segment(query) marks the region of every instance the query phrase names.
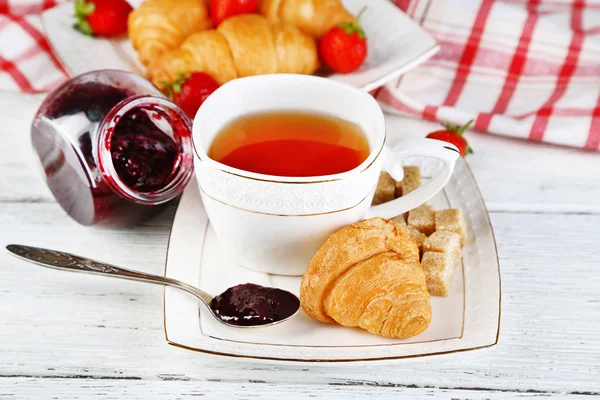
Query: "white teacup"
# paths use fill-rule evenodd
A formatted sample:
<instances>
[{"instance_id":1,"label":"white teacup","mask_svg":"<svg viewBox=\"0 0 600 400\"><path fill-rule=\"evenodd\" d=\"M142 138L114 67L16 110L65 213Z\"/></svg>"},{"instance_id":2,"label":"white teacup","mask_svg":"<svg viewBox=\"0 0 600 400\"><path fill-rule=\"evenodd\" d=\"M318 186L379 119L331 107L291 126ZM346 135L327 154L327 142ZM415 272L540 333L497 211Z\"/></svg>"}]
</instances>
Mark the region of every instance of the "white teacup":
<instances>
[{"instance_id":1,"label":"white teacup","mask_svg":"<svg viewBox=\"0 0 600 400\"><path fill-rule=\"evenodd\" d=\"M450 178L459 153L455 147L447 143L428 139L405 140L392 148L385 148L386 131L383 113L372 96L356 88L330 80L312 76L278 74L237 79L222 86L207 99L197 113L193 127L193 137L196 154L195 165L197 180L207 214L226 255L242 266L263 272L285 275L302 275L311 258L329 235L344 226L371 216L394 217L420 205L440 191ZM361 165L350 171L335 175L308 177L284 177L259 174L236 169L210 159L207 154L214 137L230 122L243 115L281 110L310 111L329 114L358 124L366 135L370 149L370 155ZM412 156L425 156L442 160L443 166L435 177L421 187L405 196L381 205L370 207L381 170L387 170L397 181L403 178L403 160Z\"/></svg>"}]
</instances>

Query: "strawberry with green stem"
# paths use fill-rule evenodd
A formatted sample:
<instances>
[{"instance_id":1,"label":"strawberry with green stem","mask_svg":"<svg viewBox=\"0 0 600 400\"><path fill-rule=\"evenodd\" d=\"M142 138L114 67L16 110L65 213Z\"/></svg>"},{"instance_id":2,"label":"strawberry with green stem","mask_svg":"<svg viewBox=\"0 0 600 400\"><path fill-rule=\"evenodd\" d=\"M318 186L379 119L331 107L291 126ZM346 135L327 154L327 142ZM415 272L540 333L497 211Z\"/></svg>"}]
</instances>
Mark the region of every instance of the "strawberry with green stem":
<instances>
[{"instance_id":1,"label":"strawberry with green stem","mask_svg":"<svg viewBox=\"0 0 600 400\"><path fill-rule=\"evenodd\" d=\"M360 12L354 21L342 23L331 29L324 35L319 44L319 50L321 58L326 65L336 72L341 73L348 73L357 70L367 57L367 39L364 31L359 24L359 20L366 9L366 6Z\"/></svg>"},{"instance_id":2,"label":"strawberry with green stem","mask_svg":"<svg viewBox=\"0 0 600 400\"><path fill-rule=\"evenodd\" d=\"M162 82L165 87L165 92L169 99L179 106L189 117L193 119L198 109L210 94L212 94L220 85L208 74L201 72L193 72L191 73L180 73L177 79L172 82Z\"/></svg>"},{"instance_id":3,"label":"strawberry with green stem","mask_svg":"<svg viewBox=\"0 0 600 400\"><path fill-rule=\"evenodd\" d=\"M74 26L75 29L86 35L92 36L96 35L101 36L110 36L122 34L127 32L127 18L132 9L131 5L124 0L75 0L75 17L77 21Z\"/></svg>"},{"instance_id":4,"label":"strawberry with green stem","mask_svg":"<svg viewBox=\"0 0 600 400\"><path fill-rule=\"evenodd\" d=\"M470 120L468 123L462 126L458 125L448 124L441 124L446 129L439 130L428 134L426 138L434 139L443 141L448 142L455 145L459 150L462 157L465 157L467 154L474 153L466 140L463 136L464 132L470 127L474 120Z\"/></svg>"}]
</instances>

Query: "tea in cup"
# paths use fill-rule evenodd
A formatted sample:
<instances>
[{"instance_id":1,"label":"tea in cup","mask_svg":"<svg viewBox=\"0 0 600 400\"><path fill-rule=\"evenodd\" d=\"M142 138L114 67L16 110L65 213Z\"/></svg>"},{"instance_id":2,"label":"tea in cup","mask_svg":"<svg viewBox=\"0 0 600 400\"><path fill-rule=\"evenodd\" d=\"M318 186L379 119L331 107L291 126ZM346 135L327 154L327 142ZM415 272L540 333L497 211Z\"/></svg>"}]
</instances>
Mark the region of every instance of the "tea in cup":
<instances>
[{"instance_id":1,"label":"tea in cup","mask_svg":"<svg viewBox=\"0 0 600 400\"><path fill-rule=\"evenodd\" d=\"M383 113L373 97L359 89L327 79L312 76L277 74L236 79L222 86L205 101L195 117L193 128L196 176L205 209L225 254L238 264L262 272L285 275L302 275L312 256L329 235L344 226L371 216L394 217L422 204L439 192L449 179L459 154L456 148L448 143L427 139L404 140L392 148L385 147L386 131ZM384 204L370 207L381 171L386 170L397 180L402 180L404 159L415 156L432 157L441 160L443 166L433 179L407 195Z\"/></svg>"},{"instance_id":2,"label":"tea in cup","mask_svg":"<svg viewBox=\"0 0 600 400\"><path fill-rule=\"evenodd\" d=\"M273 176L306 177L332 175L349 171L359 166L369 155L370 151L368 141L358 125L334 116L303 111L271 111L263 113L244 115L230 123L217 135L211 145L208 155L211 159L236 169Z\"/></svg>"}]
</instances>

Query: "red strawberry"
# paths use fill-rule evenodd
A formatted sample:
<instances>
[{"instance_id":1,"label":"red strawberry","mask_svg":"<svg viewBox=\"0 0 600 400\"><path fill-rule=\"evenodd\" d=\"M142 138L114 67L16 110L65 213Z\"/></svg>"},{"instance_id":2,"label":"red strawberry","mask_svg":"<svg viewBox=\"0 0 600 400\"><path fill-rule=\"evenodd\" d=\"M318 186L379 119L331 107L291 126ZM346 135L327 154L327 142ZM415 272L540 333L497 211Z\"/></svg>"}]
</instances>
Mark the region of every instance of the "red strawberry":
<instances>
[{"instance_id":1,"label":"red strawberry","mask_svg":"<svg viewBox=\"0 0 600 400\"><path fill-rule=\"evenodd\" d=\"M131 5L124 0L75 0L75 16L77 21L74 27L84 34L91 36L95 35L104 36L111 36L121 34L127 32L127 18L132 9Z\"/></svg>"},{"instance_id":2,"label":"red strawberry","mask_svg":"<svg viewBox=\"0 0 600 400\"><path fill-rule=\"evenodd\" d=\"M210 6L211 18L216 28L223 20L236 15L256 13L258 9L258 0L210 0Z\"/></svg>"},{"instance_id":3,"label":"red strawberry","mask_svg":"<svg viewBox=\"0 0 600 400\"><path fill-rule=\"evenodd\" d=\"M428 134L426 137L432 139L448 142L455 145L459 150L462 157L465 157L467 154L474 153L463 136L463 134L470 126L473 122L473 119L463 126L448 124L442 124L445 129L436 131Z\"/></svg>"},{"instance_id":4,"label":"red strawberry","mask_svg":"<svg viewBox=\"0 0 600 400\"><path fill-rule=\"evenodd\" d=\"M355 21L342 23L328 31L323 37L319 45L319 49L321 57L324 63L333 70L339 73L348 73L357 69L364 61L367 55L367 41L364 31L357 21L367 8L363 8L357 17Z\"/></svg>"},{"instance_id":5,"label":"red strawberry","mask_svg":"<svg viewBox=\"0 0 600 400\"><path fill-rule=\"evenodd\" d=\"M163 82L167 89L166 91L169 98L183 110L189 117L193 119L200 106L220 85L208 74L200 72L192 72L194 73L180 74L179 78L173 82Z\"/></svg>"}]
</instances>

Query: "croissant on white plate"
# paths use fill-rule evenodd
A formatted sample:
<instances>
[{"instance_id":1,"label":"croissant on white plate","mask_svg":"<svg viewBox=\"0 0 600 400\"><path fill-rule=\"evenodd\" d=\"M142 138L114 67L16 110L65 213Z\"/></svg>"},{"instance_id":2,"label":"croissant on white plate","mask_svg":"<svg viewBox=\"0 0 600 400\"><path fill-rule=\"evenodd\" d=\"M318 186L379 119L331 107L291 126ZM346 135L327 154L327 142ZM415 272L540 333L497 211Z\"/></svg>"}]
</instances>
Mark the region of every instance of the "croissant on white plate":
<instances>
[{"instance_id":1,"label":"croissant on white plate","mask_svg":"<svg viewBox=\"0 0 600 400\"><path fill-rule=\"evenodd\" d=\"M260 13L264 15L272 22L283 22L291 24L297 27L302 31L316 38L320 38L328 31L332 28L341 23L354 21L355 17L349 12L344 7L340 0L262 0L259 7Z\"/></svg>"},{"instance_id":2,"label":"croissant on white plate","mask_svg":"<svg viewBox=\"0 0 600 400\"><path fill-rule=\"evenodd\" d=\"M192 33L211 28L212 24L209 14L207 3L203 0L146 0L136 9L131 12L128 18L128 34L133 46L137 50L141 63L147 68L165 52L177 47Z\"/></svg>"},{"instance_id":3,"label":"croissant on white plate","mask_svg":"<svg viewBox=\"0 0 600 400\"><path fill-rule=\"evenodd\" d=\"M199 32L191 35L177 48L163 54L150 68L148 74L152 82L160 88L164 88L165 82L172 82L183 73L196 72L204 72L212 76L219 84L223 84L235 78L262 74L283 73L311 74L317 69L319 64L315 39L290 25L281 23L271 23L263 16L256 14L247 14L229 18L220 24L218 28Z\"/></svg>"},{"instance_id":4,"label":"croissant on white plate","mask_svg":"<svg viewBox=\"0 0 600 400\"><path fill-rule=\"evenodd\" d=\"M336 322L347 327L359 327L375 334L395 338L408 338L419 334L426 330L431 321L432 311L424 273L419 262L419 250L407 229L392 221L379 218L372 218L343 228L332 235L317 252L311 261L302 279L300 293L301 306L310 317L322 322L332 323Z\"/></svg>"}]
</instances>

